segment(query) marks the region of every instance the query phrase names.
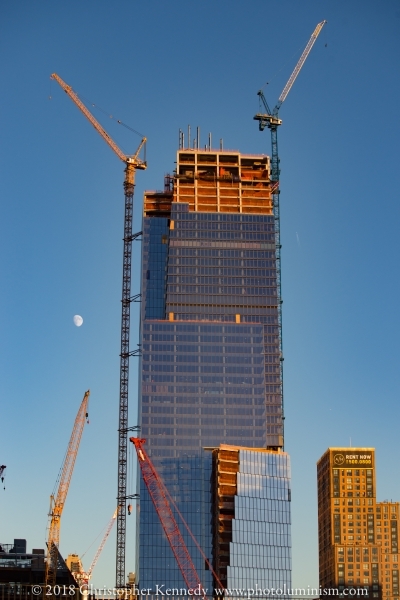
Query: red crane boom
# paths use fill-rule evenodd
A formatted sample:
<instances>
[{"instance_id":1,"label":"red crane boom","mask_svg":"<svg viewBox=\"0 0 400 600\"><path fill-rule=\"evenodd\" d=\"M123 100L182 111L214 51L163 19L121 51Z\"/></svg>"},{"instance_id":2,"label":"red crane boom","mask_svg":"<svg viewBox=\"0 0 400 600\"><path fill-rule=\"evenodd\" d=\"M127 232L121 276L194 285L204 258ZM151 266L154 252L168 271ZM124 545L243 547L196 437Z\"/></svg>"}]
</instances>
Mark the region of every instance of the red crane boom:
<instances>
[{"instance_id":1,"label":"red crane boom","mask_svg":"<svg viewBox=\"0 0 400 600\"><path fill-rule=\"evenodd\" d=\"M162 482L143 446L146 440L132 437L130 440L135 446L143 479L148 490L164 531L188 589L194 590L197 589L201 590L203 597L206 598L206 593L204 589L173 514Z\"/></svg>"}]
</instances>

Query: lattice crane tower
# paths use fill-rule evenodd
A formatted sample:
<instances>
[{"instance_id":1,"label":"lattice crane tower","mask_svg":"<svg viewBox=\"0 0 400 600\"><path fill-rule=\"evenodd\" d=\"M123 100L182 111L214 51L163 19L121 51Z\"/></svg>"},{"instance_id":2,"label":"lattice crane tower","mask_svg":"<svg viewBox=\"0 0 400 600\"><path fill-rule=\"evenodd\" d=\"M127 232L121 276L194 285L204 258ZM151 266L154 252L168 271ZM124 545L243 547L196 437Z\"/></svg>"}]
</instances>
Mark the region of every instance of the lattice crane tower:
<instances>
[{"instance_id":1,"label":"lattice crane tower","mask_svg":"<svg viewBox=\"0 0 400 600\"><path fill-rule=\"evenodd\" d=\"M146 161L138 157L147 140L143 137L135 154L131 156L126 156L81 101L76 93L55 72L50 78L55 79L115 153L125 164L124 192L125 196L123 262L122 303L121 336L120 369L120 378L118 444L118 490L117 501L120 508L117 517L116 588L125 588L125 559L126 537L126 511L122 509L126 500L127 476L127 452L129 369L129 358L131 354L129 348L130 325L131 283L131 265L133 233L133 200L136 169L144 170L148 167Z\"/></svg>"}]
</instances>

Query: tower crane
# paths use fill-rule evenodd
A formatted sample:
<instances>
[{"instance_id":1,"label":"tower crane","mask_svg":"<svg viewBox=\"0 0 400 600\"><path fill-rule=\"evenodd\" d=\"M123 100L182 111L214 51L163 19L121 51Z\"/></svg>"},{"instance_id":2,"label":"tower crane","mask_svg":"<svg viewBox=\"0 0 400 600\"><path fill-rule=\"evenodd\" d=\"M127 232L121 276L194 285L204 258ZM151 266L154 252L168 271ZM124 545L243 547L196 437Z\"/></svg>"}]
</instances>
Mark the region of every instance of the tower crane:
<instances>
[{"instance_id":1,"label":"tower crane","mask_svg":"<svg viewBox=\"0 0 400 600\"><path fill-rule=\"evenodd\" d=\"M202 595L205 600L207 598L205 590L191 558L188 550L170 506L168 498L173 502L170 496L147 453L144 448L145 439L131 437L130 441L134 444L137 454L142 476L162 526L187 587L187 589L200 590L194 594L198 596ZM202 550L179 511L175 503L173 504L189 533L213 575L220 588L223 589L223 586L214 570Z\"/></svg>"},{"instance_id":2,"label":"tower crane","mask_svg":"<svg viewBox=\"0 0 400 600\"><path fill-rule=\"evenodd\" d=\"M126 500L127 474L127 447L128 413L129 365L129 358L132 354L129 349L130 325L131 282L131 269L132 241L137 237L132 234L133 212L133 200L136 169L144 170L148 167L145 160L140 159L139 154L145 147L147 139L143 137L135 154L131 156L126 155L117 145L81 101L76 93L55 72L50 78L55 79L118 157L125 165L124 193L125 197L124 226L122 304L121 335L120 372L118 458L118 492L117 496L118 506L122 507ZM125 584L126 510L119 510L117 517L116 588L123 588Z\"/></svg>"},{"instance_id":3,"label":"tower crane","mask_svg":"<svg viewBox=\"0 0 400 600\"><path fill-rule=\"evenodd\" d=\"M281 388L280 392L282 405L283 407L283 357L282 334L282 309L281 286L281 253L280 230L280 206L279 197L280 193L279 186L280 170L279 165L277 129L283 123L278 114L280 107L286 98L306 60L312 48L322 29L327 22L326 20L317 24L303 52L279 97L276 105L272 111L269 106L262 90L258 90L257 94L266 112L262 113L257 113L253 118L259 122L259 130L262 131L267 127L271 130L271 189L275 227L276 263L278 302L279 347L280 355L280 374Z\"/></svg>"},{"instance_id":4,"label":"tower crane","mask_svg":"<svg viewBox=\"0 0 400 600\"><path fill-rule=\"evenodd\" d=\"M50 504L49 517L50 519L47 546L47 556L45 568L45 585L54 586L56 581L61 518L69 487L78 451L85 423L88 416L88 404L90 392L89 390L85 393L75 419L74 425L63 463L57 489L50 497Z\"/></svg>"}]
</instances>

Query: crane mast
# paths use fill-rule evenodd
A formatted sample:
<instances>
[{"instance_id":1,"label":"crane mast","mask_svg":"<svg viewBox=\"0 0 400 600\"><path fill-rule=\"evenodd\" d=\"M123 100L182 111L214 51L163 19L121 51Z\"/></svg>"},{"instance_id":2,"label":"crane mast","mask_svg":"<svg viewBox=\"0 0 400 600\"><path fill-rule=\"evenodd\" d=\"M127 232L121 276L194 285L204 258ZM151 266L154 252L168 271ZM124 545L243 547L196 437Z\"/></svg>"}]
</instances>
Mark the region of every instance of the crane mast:
<instances>
[{"instance_id":1,"label":"crane mast","mask_svg":"<svg viewBox=\"0 0 400 600\"><path fill-rule=\"evenodd\" d=\"M130 311L131 297L131 273L133 230L133 201L136 169L144 170L148 167L146 161L140 159L139 155L147 140L143 137L135 154L131 156L126 156L80 100L77 94L55 73L50 76L56 80L101 136L125 165L124 193L125 197L124 216L123 259L122 304L120 358L120 376L118 438L118 478L117 501L120 508L124 506L126 501L127 475L127 448L128 414L129 366ZM119 510L117 517L116 581L116 588L125 588L125 560L126 538L126 510Z\"/></svg>"},{"instance_id":2,"label":"crane mast","mask_svg":"<svg viewBox=\"0 0 400 600\"><path fill-rule=\"evenodd\" d=\"M283 352L282 329L282 306L281 283L281 251L280 228L280 194L279 185L280 173L278 149L278 140L277 131L282 122L278 115L279 109L286 98L306 60L313 46L323 27L328 22L325 20L318 23L292 73L283 90L272 112L262 90L258 90L257 94L266 112L262 113L257 113L253 118L259 122L259 130L263 131L267 126L270 130L271 134L271 186L273 209L275 224L276 268L277 278L279 343L280 359L280 393L282 406L283 408Z\"/></svg>"},{"instance_id":3,"label":"crane mast","mask_svg":"<svg viewBox=\"0 0 400 600\"><path fill-rule=\"evenodd\" d=\"M61 518L69 487L82 435L88 412L88 406L90 391L88 390L85 394L78 411L62 467L58 487L56 493L51 495L50 500L50 509L49 514L50 520L47 547L47 557L45 569L45 585L55 586L56 579Z\"/></svg>"}]
</instances>

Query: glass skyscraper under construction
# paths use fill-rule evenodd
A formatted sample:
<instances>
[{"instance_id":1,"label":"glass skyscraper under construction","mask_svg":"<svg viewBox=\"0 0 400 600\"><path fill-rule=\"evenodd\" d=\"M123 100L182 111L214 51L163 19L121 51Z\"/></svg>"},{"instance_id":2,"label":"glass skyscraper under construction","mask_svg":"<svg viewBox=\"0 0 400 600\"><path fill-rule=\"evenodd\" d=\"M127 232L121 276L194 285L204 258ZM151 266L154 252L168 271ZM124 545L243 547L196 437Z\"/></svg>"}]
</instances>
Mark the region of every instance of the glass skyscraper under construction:
<instances>
[{"instance_id":1,"label":"glass skyscraper under construction","mask_svg":"<svg viewBox=\"0 0 400 600\"><path fill-rule=\"evenodd\" d=\"M275 221L272 204L269 157L228 151L179 149L175 175L166 178L164 192L146 192L144 199L142 266L140 421L148 453L196 539L212 563L218 564L216 553L224 553L224 585L231 585L230 581L249 581L249 577L240 577L232 562L237 552L230 537L225 545L215 544L218 521L215 496L217 483L213 471L213 451L222 445L269 450L279 464L287 456L283 452L280 304L277 268ZM142 481L140 493L140 544L139 585L157 591L156 585L179 589L185 585L146 489ZM263 530L251 552L278 558L268 561L269 569L282 569L278 579L290 584L290 483L286 461L283 471L273 471L279 482L279 499L273 495L260 497L259 515L269 501L265 518L269 520L278 508L277 502L284 502L284 520L273 522L282 524L276 538L266 536L268 531L277 533L275 525ZM213 584L211 573L184 527L180 527L201 580L210 591ZM264 551L274 538L285 550L274 554ZM264 470L262 487L272 482L272 471ZM264 580L257 583L268 587L271 578L265 569ZM245 504L239 502L243 522L252 521L242 516ZM233 518L238 521L235 498Z\"/></svg>"}]
</instances>

